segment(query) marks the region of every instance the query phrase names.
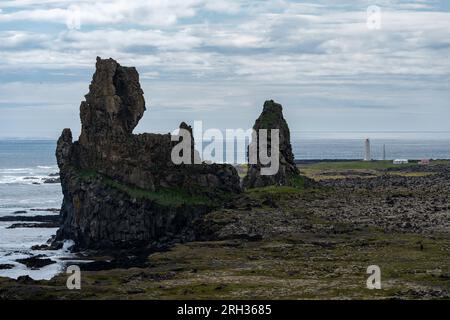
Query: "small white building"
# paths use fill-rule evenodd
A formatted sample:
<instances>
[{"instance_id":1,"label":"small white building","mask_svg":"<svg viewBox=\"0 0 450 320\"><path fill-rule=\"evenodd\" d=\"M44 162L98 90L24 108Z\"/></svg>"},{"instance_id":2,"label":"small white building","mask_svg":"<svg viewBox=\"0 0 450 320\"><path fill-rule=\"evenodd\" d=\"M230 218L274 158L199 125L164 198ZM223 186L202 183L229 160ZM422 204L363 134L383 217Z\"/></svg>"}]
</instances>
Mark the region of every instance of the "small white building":
<instances>
[{"instance_id":1,"label":"small white building","mask_svg":"<svg viewBox=\"0 0 450 320\"><path fill-rule=\"evenodd\" d=\"M409 160L407 159L395 159L393 162L393 164L399 165L404 164L408 164L409 162Z\"/></svg>"}]
</instances>

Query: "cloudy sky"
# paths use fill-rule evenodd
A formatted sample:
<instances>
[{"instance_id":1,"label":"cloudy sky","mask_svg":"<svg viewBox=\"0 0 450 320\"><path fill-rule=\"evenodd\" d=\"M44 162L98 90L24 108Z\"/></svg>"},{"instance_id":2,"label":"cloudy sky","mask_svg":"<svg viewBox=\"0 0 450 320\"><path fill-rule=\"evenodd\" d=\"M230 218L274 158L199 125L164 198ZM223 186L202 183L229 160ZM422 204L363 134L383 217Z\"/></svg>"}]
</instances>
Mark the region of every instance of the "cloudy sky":
<instances>
[{"instance_id":1,"label":"cloudy sky","mask_svg":"<svg viewBox=\"0 0 450 320\"><path fill-rule=\"evenodd\" d=\"M170 132L182 121L204 120L204 127L229 128L250 128L260 112L265 99L274 99L283 104L291 130L302 132L319 131L450 131L450 0L357 0L351 1L323 0L317 1L255 0L0 0L0 137L58 137L63 127L71 127L76 135L79 131L79 105L87 91L97 56L114 58L124 65L138 67L148 109L136 132ZM380 6L380 22L367 23L367 8L372 5Z\"/></svg>"}]
</instances>

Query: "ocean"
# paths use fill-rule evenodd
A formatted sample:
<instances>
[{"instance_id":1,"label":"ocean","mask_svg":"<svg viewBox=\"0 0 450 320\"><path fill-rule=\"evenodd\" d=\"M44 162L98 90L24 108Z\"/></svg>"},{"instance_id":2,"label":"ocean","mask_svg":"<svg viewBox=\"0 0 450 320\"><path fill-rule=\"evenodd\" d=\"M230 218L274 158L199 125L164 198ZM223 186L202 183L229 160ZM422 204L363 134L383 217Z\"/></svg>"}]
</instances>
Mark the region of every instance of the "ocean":
<instances>
[{"instance_id":1,"label":"ocean","mask_svg":"<svg viewBox=\"0 0 450 320\"><path fill-rule=\"evenodd\" d=\"M59 183L46 185L43 181L58 172L55 156L56 141L48 140L0 140L0 216L10 216L19 211L27 211L23 215L40 215L53 214L47 210L60 208L62 200L61 187ZM295 158L300 160L323 159L362 159L365 138L371 138L372 154L374 159L382 159L383 153L383 145L386 145L386 159L406 158L411 159L450 159L450 133L408 133L396 134L394 139L392 133L304 133L293 131L292 136L292 141ZM71 257L66 247L57 251L33 251L29 248L34 245L44 244L56 232L56 228L26 228L6 229L14 222L0 222L0 265L13 265L10 269L0 269L0 276L15 278L26 274L35 279L50 279L63 269L65 261ZM38 270L30 270L15 260L39 254L43 254L58 262Z\"/></svg>"},{"instance_id":2,"label":"ocean","mask_svg":"<svg viewBox=\"0 0 450 320\"><path fill-rule=\"evenodd\" d=\"M28 216L53 214L47 210L61 208L62 196L60 184L43 184L43 180L47 179L58 171L54 155L56 145L55 141L23 140L0 140L0 216L9 216L13 215ZM26 228L6 229L15 222L0 222L0 265L12 265L13 267L9 269L0 268L0 276L14 278L27 275L35 279L50 279L62 270L64 260L71 257L66 248L55 251L34 251L29 249L34 245L45 244L50 237L56 233L56 228ZM25 265L19 263L15 260L31 257L40 253L58 262L38 270L27 269ZM13 214L16 212L27 212L19 214Z\"/></svg>"}]
</instances>

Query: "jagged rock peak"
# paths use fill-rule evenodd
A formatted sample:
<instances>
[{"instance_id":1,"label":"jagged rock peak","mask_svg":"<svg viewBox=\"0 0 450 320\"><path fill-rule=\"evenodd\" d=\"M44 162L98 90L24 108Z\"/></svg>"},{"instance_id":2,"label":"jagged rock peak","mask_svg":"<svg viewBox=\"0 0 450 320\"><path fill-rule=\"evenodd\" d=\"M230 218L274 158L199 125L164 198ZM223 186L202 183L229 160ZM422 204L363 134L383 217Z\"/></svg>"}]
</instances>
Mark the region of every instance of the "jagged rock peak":
<instances>
[{"instance_id":1,"label":"jagged rock peak","mask_svg":"<svg viewBox=\"0 0 450 320\"><path fill-rule=\"evenodd\" d=\"M193 240L195 236L193 226L201 216L214 209L221 196L241 192L239 175L232 165L203 165L194 149L192 128L184 122L179 127L189 131L190 137L182 137L191 140L191 154L196 165L175 164L172 159L172 152L177 143L170 134L163 135L151 133L132 134L145 110L143 92L140 86L138 73L135 68L122 67L114 59L97 59L95 73L85 101L81 103L80 112L82 131L78 141L73 141L70 129L65 129L58 141L56 152L64 198L61 209L61 224L55 241L59 243L67 238L73 240L79 248L98 248L146 246L156 241L169 242L175 239Z\"/></svg>"},{"instance_id":2,"label":"jagged rock peak","mask_svg":"<svg viewBox=\"0 0 450 320\"><path fill-rule=\"evenodd\" d=\"M289 185L293 184L293 180L300 174L295 164L294 157L290 140L290 131L287 123L283 116L282 105L277 103L272 100L268 100L264 104L263 110L253 127L256 133L256 141L252 141L252 145L259 143L259 129L266 129L270 132L271 129L279 129L279 169L277 173L273 175L261 175L261 170L264 166L260 162L258 156L258 162L255 164L250 164L247 176L244 179L243 183L246 188L260 187L272 185ZM270 138L270 133L268 133L268 145L270 150L271 143Z\"/></svg>"},{"instance_id":3,"label":"jagged rock peak","mask_svg":"<svg viewBox=\"0 0 450 320\"><path fill-rule=\"evenodd\" d=\"M282 105L277 103L272 100L269 100L264 102L263 110L259 118L257 119L253 128L256 130L259 129L276 129L285 130L286 127L288 132L289 130L287 124L283 116L283 110Z\"/></svg>"},{"instance_id":4,"label":"jagged rock peak","mask_svg":"<svg viewBox=\"0 0 450 320\"><path fill-rule=\"evenodd\" d=\"M280 115L281 117L282 115L282 109L283 111L282 105L277 103L273 100L266 100L263 107L263 114L266 113L275 113Z\"/></svg>"},{"instance_id":5,"label":"jagged rock peak","mask_svg":"<svg viewBox=\"0 0 450 320\"><path fill-rule=\"evenodd\" d=\"M91 141L93 136L106 134L110 135L130 135L142 117L146 109L143 95L143 91L140 86L138 73L134 67L123 67L112 58L104 59L97 57L96 68L90 87L89 93L85 96L86 100L80 104L80 114L82 125L82 132L80 140L82 143L84 137Z\"/></svg>"}]
</instances>

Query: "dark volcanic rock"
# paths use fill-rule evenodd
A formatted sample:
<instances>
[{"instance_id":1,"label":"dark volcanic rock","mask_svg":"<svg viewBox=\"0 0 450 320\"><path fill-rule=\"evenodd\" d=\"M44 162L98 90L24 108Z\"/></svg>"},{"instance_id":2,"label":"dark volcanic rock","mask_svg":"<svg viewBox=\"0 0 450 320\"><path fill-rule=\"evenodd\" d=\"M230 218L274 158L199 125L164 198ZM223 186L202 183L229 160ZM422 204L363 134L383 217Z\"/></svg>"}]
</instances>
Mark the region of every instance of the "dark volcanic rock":
<instances>
[{"instance_id":1,"label":"dark volcanic rock","mask_svg":"<svg viewBox=\"0 0 450 320\"><path fill-rule=\"evenodd\" d=\"M59 183L61 182L60 178L49 178L47 179L46 179L42 182L45 184L52 184Z\"/></svg>"},{"instance_id":2,"label":"dark volcanic rock","mask_svg":"<svg viewBox=\"0 0 450 320\"><path fill-rule=\"evenodd\" d=\"M24 210L19 210L21 211L16 211L12 213L14 214L25 214L28 212Z\"/></svg>"},{"instance_id":3,"label":"dark volcanic rock","mask_svg":"<svg viewBox=\"0 0 450 320\"><path fill-rule=\"evenodd\" d=\"M59 213L60 211L60 209L56 208L34 208L32 209L31 210L31 211L38 212L50 212Z\"/></svg>"},{"instance_id":4,"label":"dark volcanic rock","mask_svg":"<svg viewBox=\"0 0 450 320\"><path fill-rule=\"evenodd\" d=\"M8 264L0 264L0 270L8 270L14 268L14 265Z\"/></svg>"},{"instance_id":5,"label":"dark volcanic rock","mask_svg":"<svg viewBox=\"0 0 450 320\"><path fill-rule=\"evenodd\" d=\"M37 270L49 265L56 263L56 262L48 258L42 258L45 256L39 255L28 258L22 259L17 259L16 261L20 263L33 270Z\"/></svg>"},{"instance_id":6,"label":"dark volcanic rock","mask_svg":"<svg viewBox=\"0 0 450 320\"><path fill-rule=\"evenodd\" d=\"M81 134L78 141L74 142L70 129L64 129L57 143L56 154L64 197L61 213L63 222L57 236L57 240L73 239L79 248L125 247L140 244L144 245L164 237L173 238L180 235L182 239L190 239L189 232L190 225L194 223L196 218L212 208L208 201L198 201L196 197L214 199L224 194L240 192L239 177L235 168L229 165L184 164L176 165L171 160L172 148L180 142L174 140L170 134L132 134L146 108L142 90L139 83L139 76L135 68L123 67L112 59L103 60L97 57L96 70L85 101L81 103L80 114L82 125ZM180 127L192 132L191 128L183 122ZM197 155L193 152L193 159Z\"/></svg>"},{"instance_id":7,"label":"dark volcanic rock","mask_svg":"<svg viewBox=\"0 0 450 320\"><path fill-rule=\"evenodd\" d=\"M0 221L7 222L38 222L55 223L59 223L60 219L59 215L40 215L36 216L6 216L0 217Z\"/></svg>"},{"instance_id":8,"label":"dark volcanic rock","mask_svg":"<svg viewBox=\"0 0 450 320\"><path fill-rule=\"evenodd\" d=\"M59 220L58 222L50 223L17 223L10 225L12 226L7 227L7 229L26 228L58 228L59 226Z\"/></svg>"},{"instance_id":9,"label":"dark volcanic rock","mask_svg":"<svg viewBox=\"0 0 450 320\"><path fill-rule=\"evenodd\" d=\"M294 157L290 140L290 133L288 125L283 116L281 105L271 100L265 102L262 114L260 116L256 121L253 128L256 132L256 141L253 141L249 149L251 150L252 144L256 150L259 139L259 129L269 129L267 134L268 138L268 150L270 150L271 142L270 129L279 129L279 169L277 174L273 175L261 175L261 170L264 166L262 165L258 155L258 162L255 164L250 164L248 172L243 183L246 188L260 187L272 185L289 185L293 184L292 180L300 174L294 162Z\"/></svg>"}]
</instances>

